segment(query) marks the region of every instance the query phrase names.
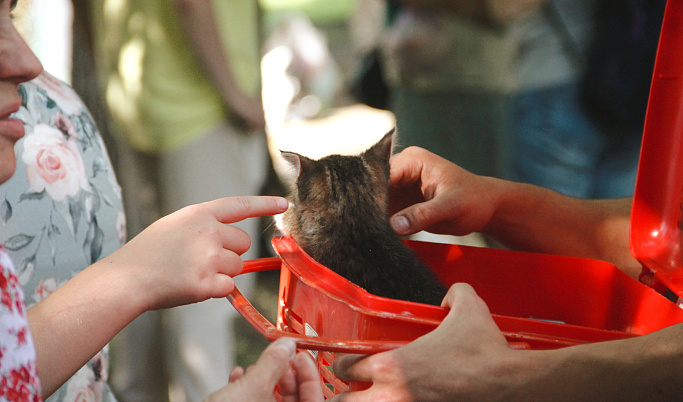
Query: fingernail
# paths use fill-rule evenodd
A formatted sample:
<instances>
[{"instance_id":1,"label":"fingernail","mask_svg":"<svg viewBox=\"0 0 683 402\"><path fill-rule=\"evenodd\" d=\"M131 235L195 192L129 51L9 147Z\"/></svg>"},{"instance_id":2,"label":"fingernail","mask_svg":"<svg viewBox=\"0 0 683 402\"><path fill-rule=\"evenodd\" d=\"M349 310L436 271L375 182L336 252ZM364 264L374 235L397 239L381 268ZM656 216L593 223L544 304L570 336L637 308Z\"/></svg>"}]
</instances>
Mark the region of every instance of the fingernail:
<instances>
[{"instance_id":1,"label":"fingernail","mask_svg":"<svg viewBox=\"0 0 683 402\"><path fill-rule=\"evenodd\" d=\"M278 197L276 201L279 208L285 210L288 208L289 204L288 200L284 198Z\"/></svg>"},{"instance_id":2,"label":"fingernail","mask_svg":"<svg viewBox=\"0 0 683 402\"><path fill-rule=\"evenodd\" d=\"M292 338L282 337L273 342L273 347L277 347L282 349L286 351L290 358L294 357L296 353L296 341Z\"/></svg>"},{"instance_id":3,"label":"fingernail","mask_svg":"<svg viewBox=\"0 0 683 402\"><path fill-rule=\"evenodd\" d=\"M403 216L399 215L400 216L394 216L391 220L391 225L393 228L396 233L401 234L406 233L409 228L409 223L407 219Z\"/></svg>"}]
</instances>

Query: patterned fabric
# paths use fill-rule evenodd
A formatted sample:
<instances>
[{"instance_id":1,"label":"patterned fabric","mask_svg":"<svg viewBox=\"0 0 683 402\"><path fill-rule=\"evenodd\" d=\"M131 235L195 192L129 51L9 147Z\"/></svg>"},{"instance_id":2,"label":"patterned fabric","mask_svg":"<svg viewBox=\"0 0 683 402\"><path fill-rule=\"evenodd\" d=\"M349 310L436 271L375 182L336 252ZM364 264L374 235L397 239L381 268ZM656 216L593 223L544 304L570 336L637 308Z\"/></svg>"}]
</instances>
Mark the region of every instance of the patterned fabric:
<instances>
[{"instance_id":1,"label":"patterned fabric","mask_svg":"<svg viewBox=\"0 0 683 402\"><path fill-rule=\"evenodd\" d=\"M9 256L4 248L0 245L0 386L0 401L42 401L40 383L37 375L35 350L32 338L28 328L24 295Z\"/></svg>"},{"instance_id":2,"label":"patterned fabric","mask_svg":"<svg viewBox=\"0 0 683 402\"><path fill-rule=\"evenodd\" d=\"M83 269L119 248L125 240L125 224L120 189L103 142L92 118L80 99L70 87L44 72L33 81L21 85L22 107L14 116L24 122L27 134L16 144L17 169L13 177L0 187L0 243L4 244L17 268L17 275L26 295L28 308L40 301ZM54 401L111 401L115 399L106 383L108 374L108 358L106 347L47 400Z\"/></svg>"}]
</instances>

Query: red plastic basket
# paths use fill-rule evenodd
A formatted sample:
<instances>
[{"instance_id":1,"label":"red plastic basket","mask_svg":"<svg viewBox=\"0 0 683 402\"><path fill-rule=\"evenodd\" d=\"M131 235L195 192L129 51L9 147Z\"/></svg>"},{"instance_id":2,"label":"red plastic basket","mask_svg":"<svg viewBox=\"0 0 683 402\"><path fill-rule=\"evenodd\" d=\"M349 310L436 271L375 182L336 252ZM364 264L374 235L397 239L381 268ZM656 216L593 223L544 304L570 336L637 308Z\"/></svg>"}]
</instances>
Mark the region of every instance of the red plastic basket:
<instances>
[{"instance_id":1,"label":"red plastic basket","mask_svg":"<svg viewBox=\"0 0 683 402\"><path fill-rule=\"evenodd\" d=\"M444 283L466 282L472 285L489 306L499 327L512 346L536 349L550 349L592 342L626 338L648 333L683 321L683 311L656 291L629 277L609 263L595 260L435 243L408 241L408 245L433 269ZM337 379L330 369L337 352L369 354L396 348L434 329L447 313L445 308L373 296L313 260L290 238L275 238L272 245L280 257L246 261L243 273L274 269L281 269L278 308L277 325L270 324L237 290L228 298L250 324L271 341L282 336L297 337L299 348L313 350L327 397L347 389L349 385Z\"/></svg>"},{"instance_id":2,"label":"red plastic basket","mask_svg":"<svg viewBox=\"0 0 683 402\"><path fill-rule=\"evenodd\" d=\"M512 346L536 349L549 349L643 335L683 321L683 310L660 294L669 291L683 297L682 243L683 167L683 51L683 0L670 0L667 4L648 107L631 223L631 251L643 265L643 272L653 273L658 283L649 287L629 277L609 263L595 260L540 254L410 241L406 243L437 273L444 285L465 282L473 286L490 308L496 322ZM349 388L362 388L367 384L346 384L335 377L330 368L338 353L375 353L396 348L434 329L447 313L440 307L382 298L369 294L313 260L290 238L277 238L272 241L278 257L245 262L244 273L280 268L280 279L277 324L269 323L236 289L228 298L244 318L270 341L282 336L297 337L299 348L311 350L316 359L327 398Z\"/></svg>"}]
</instances>

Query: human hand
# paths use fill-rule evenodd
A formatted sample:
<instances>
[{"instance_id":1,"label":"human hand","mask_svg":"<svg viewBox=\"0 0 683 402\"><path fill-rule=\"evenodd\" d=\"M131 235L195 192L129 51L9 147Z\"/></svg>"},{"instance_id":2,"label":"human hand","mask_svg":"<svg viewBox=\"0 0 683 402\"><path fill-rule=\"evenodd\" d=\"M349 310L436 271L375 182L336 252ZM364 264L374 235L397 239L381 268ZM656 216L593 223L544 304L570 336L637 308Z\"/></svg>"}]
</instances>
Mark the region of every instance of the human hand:
<instances>
[{"instance_id":1,"label":"human hand","mask_svg":"<svg viewBox=\"0 0 683 402\"><path fill-rule=\"evenodd\" d=\"M476 295L472 287L458 282L451 287L442 305L451 309L447 316L435 330L398 349L369 356L345 355L336 359L334 365L335 375L342 380L373 383L371 387L365 391L348 392L335 397L332 402L409 401L478 400L497 400L496 396L504 398L505 394L497 395L500 383L506 382L511 373L506 370L506 364L514 352L508 347L507 342L495 323L484 301Z\"/></svg>"},{"instance_id":2,"label":"human hand","mask_svg":"<svg viewBox=\"0 0 683 402\"><path fill-rule=\"evenodd\" d=\"M490 220L495 210L496 196L496 179L475 175L428 151L417 147L409 147L391 158L390 190L390 209L393 215L390 219L393 229L400 235L409 235L424 230L441 234L464 235L481 230Z\"/></svg>"},{"instance_id":3,"label":"human hand","mask_svg":"<svg viewBox=\"0 0 683 402\"><path fill-rule=\"evenodd\" d=\"M241 255L250 248L250 239L246 232L230 224L252 217L282 213L287 209L288 203L283 197L232 197L189 206L158 220L117 251L99 262L124 282L122 286L132 288L130 294L141 297L142 310L166 308L226 296L234 289L233 277L242 271Z\"/></svg>"},{"instance_id":4,"label":"human hand","mask_svg":"<svg viewBox=\"0 0 683 402\"><path fill-rule=\"evenodd\" d=\"M266 124L263 106L260 99L253 99L249 98L244 95L230 97L229 102L231 116L235 124L242 129L250 132L264 129Z\"/></svg>"},{"instance_id":5,"label":"human hand","mask_svg":"<svg viewBox=\"0 0 683 402\"><path fill-rule=\"evenodd\" d=\"M290 338L280 338L266 348L254 366L250 367L245 375L244 370L240 367L235 368L230 375L229 384L208 397L206 402L240 401L252 401L256 402L277 400L274 394L274 389L277 384L284 402L312 402L322 401L323 397L320 379L316 366L311 357L304 352L296 354L296 345L294 340Z\"/></svg>"}]
</instances>

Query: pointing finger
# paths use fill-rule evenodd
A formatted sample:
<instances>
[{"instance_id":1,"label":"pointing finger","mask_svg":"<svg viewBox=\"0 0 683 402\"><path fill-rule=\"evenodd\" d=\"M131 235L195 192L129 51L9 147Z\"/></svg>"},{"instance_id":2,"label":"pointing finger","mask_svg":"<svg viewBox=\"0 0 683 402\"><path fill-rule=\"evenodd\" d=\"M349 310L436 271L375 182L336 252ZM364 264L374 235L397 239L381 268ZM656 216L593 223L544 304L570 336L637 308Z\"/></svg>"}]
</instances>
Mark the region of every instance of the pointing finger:
<instances>
[{"instance_id":1,"label":"pointing finger","mask_svg":"<svg viewBox=\"0 0 683 402\"><path fill-rule=\"evenodd\" d=\"M280 197L262 196L244 196L240 197L230 197L219 199L206 203L206 206L211 209L217 220L223 223L234 223L248 218L283 213L288 207L288 201L284 198Z\"/></svg>"}]
</instances>

